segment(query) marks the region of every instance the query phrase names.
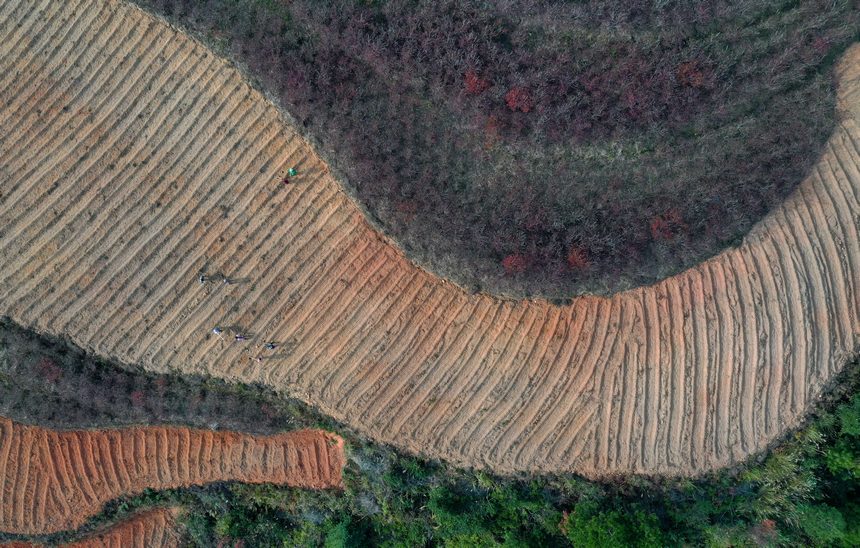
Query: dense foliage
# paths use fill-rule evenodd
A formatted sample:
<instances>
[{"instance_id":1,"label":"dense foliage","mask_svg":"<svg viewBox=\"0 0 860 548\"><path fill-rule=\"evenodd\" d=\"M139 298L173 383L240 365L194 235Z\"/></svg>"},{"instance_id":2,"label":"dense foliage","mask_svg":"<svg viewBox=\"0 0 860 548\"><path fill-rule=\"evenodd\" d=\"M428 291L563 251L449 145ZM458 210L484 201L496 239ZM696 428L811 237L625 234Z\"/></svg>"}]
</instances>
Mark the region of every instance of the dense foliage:
<instances>
[{"instance_id":1,"label":"dense foliage","mask_svg":"<svg viewBox=\"0 0 860 548\"><path fill-rule=\"evenodd\" d=\"M707 0L692 2L629 0L507 0L503 2L451 0L138 0L141 4L195 30L247 68L315 140L378 225L421 264L468 287L517 295L532 294L563 298L582 291L605 292L654 281L692 265L735 242L806 175L835 124L832 62L860 33L860 10L852 0Z\"/></svg>"},{"instance_id":2,"label":"dense foliage","mask_svg":"<svg viewBox=\"0 0 860 548\"><path fill-rule=\"evenodd\" d=\"M235 428L264 433L316 424L337 431L347 440L349 461L345 473L345 491L318 492L268 485L220 484L182 490L146 493L112 503L104 514L75 537L105 522L119 520L138 508L160 504L182 504L188 511L184 519L190 541L197 546L558 546L766 546L771 545L860 546L860 368L860 363L850 364L841 384L847 388L822 409L808 426L788 438L765 459L742 469L693 480L665 480L631 477L603 483L587 481L576 476L504 478L480 472L462 470L405 455L363 439L345 427L333 423L299 403L275 395L262 388L227 384L220 381L123 369L95 359L61 342L38 337L9 323L0 321L0 415L23 421L62 427L150 423L173 423ZM65 534L43 539L49 541L68 539L73 535Z\"/></svg>"}]
</instances>

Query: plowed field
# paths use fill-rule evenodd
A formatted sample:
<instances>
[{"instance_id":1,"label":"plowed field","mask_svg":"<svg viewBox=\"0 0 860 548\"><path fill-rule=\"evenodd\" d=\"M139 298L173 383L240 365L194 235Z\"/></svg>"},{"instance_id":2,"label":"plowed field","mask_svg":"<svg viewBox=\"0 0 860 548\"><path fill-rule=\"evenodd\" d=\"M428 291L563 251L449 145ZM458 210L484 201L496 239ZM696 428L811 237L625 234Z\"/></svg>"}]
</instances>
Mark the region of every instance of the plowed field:
<instances>
[{"instance_id":1,"label":"plowed field","mask_svg":"<svg viewBox=\"0 0 860 548\"><path fill-rule=\"evenodd\" d=\"M340 487L344 462L343 441L336 436L319 430L305 430L270 436L260 436L173 427L149 427L101 430L57 431L22 425L0 417L0 531L21 534L43 534L75 529L100 511L105 502L120 496L139 492L146 488L163 489L220 481L269 482L308 488Z\"/></svg>"},{"instance_id":2,"label":"plowed field","mask_svg":"<svg viewBox=\"0 0 860 548\"><path fill-rule=\"evenodd\" d=\"M576 471L593 477L620 472L687 474L739 462L797 422L860 343L860 226L860 47L852 49L838 70L843 119L814 170L790 198L753 229L742 245L662 283L605 298L580 298L565 306L472 295L415 267L400 251L374 231L315 154L272 105L223 60L173 28L124 3L113 0L0 0L0 312L40 331L64 335L95 353L160 371L172 368L268 385L301 398L379 440L458 463L508 471ZM236 283L198 283L199 272L225 274ZM281 183L288 167L300 170L289 186ZM264 341L278 341L279 348L265 352ZM212 335L214 326L228 326L220 337ZM239 331L250 340L233 341Z\"/></svg>"},{"instance_id":3,"label":"plowed field","mask_svg":"<svg viewBox=\"0 0 860 548\"><path fill-rule=\"evenodd\" d=\"M181 545L181 539L174 520L174 513L172 509L160 508L139 513L101 533L90 536L76 542L60 545L67 548L96 548L107 547L130 548L173 548ZM37 548L45 545L35 543L19 542L0 545L3 548Z\"/></svg>"}]
</instances>

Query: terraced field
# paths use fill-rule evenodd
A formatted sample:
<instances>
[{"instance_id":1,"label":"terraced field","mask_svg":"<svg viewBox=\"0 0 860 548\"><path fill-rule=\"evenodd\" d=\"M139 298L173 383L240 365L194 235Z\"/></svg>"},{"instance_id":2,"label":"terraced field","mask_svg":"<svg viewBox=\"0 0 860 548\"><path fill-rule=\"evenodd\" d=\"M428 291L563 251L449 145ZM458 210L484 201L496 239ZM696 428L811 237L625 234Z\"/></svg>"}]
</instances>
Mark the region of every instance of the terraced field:
<instances>
[{"instance_id":1,"label":"terraced field","mask_svg":"<svg viewBox=\"0 0 860 548\"><path fill-rule=\"evenodd\" d=\"M624 472L688 474L734 463L759 450L794 424L860 345L860 222L860 46L850 50L838 69L842 121L816 167L794 195L752 230L742 245L665 282L605 298L581 297L562 307L539 301L509 301L468 293L415 267L398 249L375 232L310 147L261 94L253 90L231 66L185 35L135 8L117 0L0 0L0 312L40 331L65 335L91 352L163 372L169 368L268 385L302 399L379 440L458 463L501 471L576 471L592 477ZM227 275L234 283L198 283L200 273ZM288 186L281 183L287 169L296 166L300 175ZM263 349L265 341L277 341L276 350Z\"/></svg>"},{"instance_id":2,"label":"terraced field","mask_svg":"<svg viewBox=\"0 0 860 548\"><path fill-rule=\"evenodd\" d=\"M343 441L338 437L320 430L305 430L270 436L261 436L174 427L148 427L102 430L57 431L22 425L0 417L0 531L19 534L45 534L78 528L89 518L98 513L106 502L122 495L138 493L147 488L164 489L221 481L268 482L315 489L341 487L344 462Z\"/></svg>"},{"instance_id":3,"label":"terraced field","mask_svg":"<svg viewBox=\"0 0 860 548\"><path fill-rule=\"evenodd\" d=\"M181 536L174 519L177 509L164 508L141 512L101 533L91 535L79 541L60 545L66 548L99 548L103 547L134 548L171 548L181 546ZM45 545L39 543L19 542L0 544L0 548L37 548Z\"/></svg>"}]
</instances>

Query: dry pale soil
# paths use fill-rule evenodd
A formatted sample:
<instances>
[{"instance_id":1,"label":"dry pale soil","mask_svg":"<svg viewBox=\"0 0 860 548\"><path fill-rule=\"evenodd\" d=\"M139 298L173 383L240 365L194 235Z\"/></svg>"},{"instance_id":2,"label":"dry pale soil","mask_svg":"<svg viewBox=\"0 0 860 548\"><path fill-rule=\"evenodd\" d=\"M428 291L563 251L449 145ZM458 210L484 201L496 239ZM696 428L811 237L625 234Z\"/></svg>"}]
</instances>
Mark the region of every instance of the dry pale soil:
<instances>
[{"instance_id":1,"label":"dry pale soil","mask_svg":"<svg viewBox=\"0 0 860 548\"><path fill-rule=\"evenodd\" d=\"M860 222L860 46L849 51L838 67L840 120L820 159L798 190L753 229L741 245L675 277L609 298L583 297L561 307L542 301L510 301L467 292L420 269L371 228L320 159L283 116L228 63L171 26L119 0L0 0L0 313L39 331L61 335L102 356L160 371L171 369L264 384L302 399L376 439L457 463L507 472L579 472L591 477L627 472L687 475L739 462L795 425L860 345ZM228 275L234 283L198 283L200 273ZM296 166L300 174L290 186L280 183L287 169ZM280 344L272 351L261 346L269 340Z\"/></svg>"}]
</instances>

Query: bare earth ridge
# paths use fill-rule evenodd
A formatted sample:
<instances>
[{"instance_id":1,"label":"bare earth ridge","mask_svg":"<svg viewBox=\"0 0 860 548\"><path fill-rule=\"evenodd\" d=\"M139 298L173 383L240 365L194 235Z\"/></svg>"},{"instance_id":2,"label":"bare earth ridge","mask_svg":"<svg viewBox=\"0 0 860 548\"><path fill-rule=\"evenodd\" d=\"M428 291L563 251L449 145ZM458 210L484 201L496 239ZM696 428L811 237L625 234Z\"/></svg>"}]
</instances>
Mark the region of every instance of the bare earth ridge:
<instances>
[{"instance_id":1,"label":"bare earth ridge","mask_svg":"<svg viewBox=\"0 0 860 548\"><path fill-rule=\"evenodd\" d=\"M91 352L158 371L172 369L264 384L302 399L380 441L457 463L506 471L574 471L593 477L624 472L690 474L741 461L793 426L860 345L858 199L860 192L860 46L852 49L839 66L841 121L813 172L788 200L753 229L742 245L671 279L609 298L582 297L565 306L473 295L412 265L397 248L373 230L318 157L270 103L244 81L240 73L194 40L134 7L117 0L0 0L0 313L39 331L64 335ZM200 272L227 274L237 283L197 283ZM280 182L292 165L301 173L289 186ZM261 347L266 340L281 344L272 352ZM220 338L211 334L214 326L228 326ZM251 340L233 342L237 331Z\"/></svg>"},{"instance_id":2,"label":"bare earth ridge","mask_svg":"<svg viewBox=\"0 0 860 548\"><path fill-rule=\"evenodd\" d=\"M317 489L341 487L344 462L343 439L321 430L304 430L269 436L256 436L231 432L197 430L179 427L140 427L98 430L58 431L23 425L0 417L0 531L21 534L43 534L76 529L101 510L105 502L123 495L138 493L147 488L166 489L220 481L267 482Z\"/></svg>"},{"instance_id":3,"label":"bare earth ridge","mask_svg":"<svg viewBox=\"0 0 860 548\"><path fill-rule=\"evenodd\" d=\"M177 548L182 545L180 532L174 518L180 508L157 508L138 513L100 533L91 535L79 541L60 545L65 548ZM0 543L0 548L37 548L45 545L38 543L22 542Z\"/></svg>"}]
</instances>

